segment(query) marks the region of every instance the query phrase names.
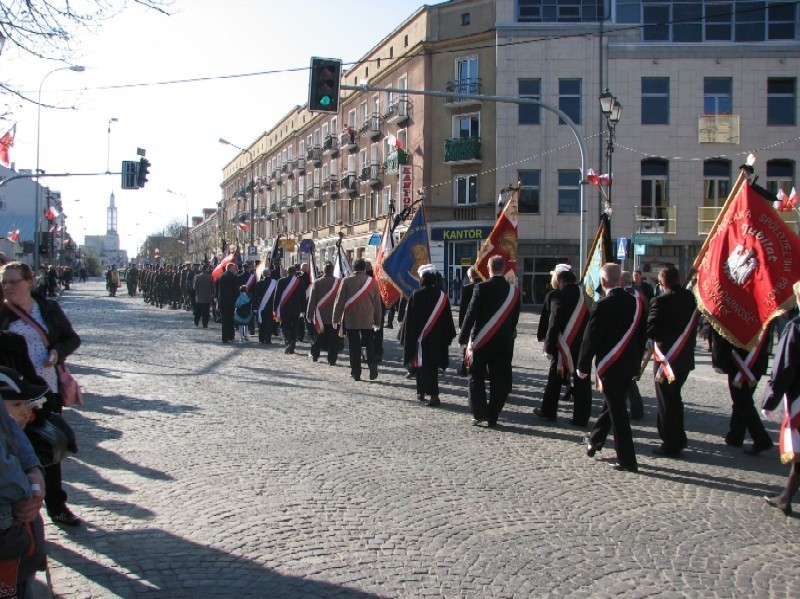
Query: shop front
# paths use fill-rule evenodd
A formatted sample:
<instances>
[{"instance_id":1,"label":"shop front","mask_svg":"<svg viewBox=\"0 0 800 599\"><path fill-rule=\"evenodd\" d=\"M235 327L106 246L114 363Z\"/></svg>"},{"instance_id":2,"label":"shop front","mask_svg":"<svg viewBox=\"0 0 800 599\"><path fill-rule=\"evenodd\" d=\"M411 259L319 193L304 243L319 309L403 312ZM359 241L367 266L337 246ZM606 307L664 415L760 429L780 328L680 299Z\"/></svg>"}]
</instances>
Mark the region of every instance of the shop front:
<instances>
[{"instance_id":1,"label":"shop front","mask_svg":"<svg viewBox=\"0 0 800 599\"><path fill-rule=\"evenodd\" d=\"M438 270L442 273L451 301L456 302L460 301L460 293L469 267L473 265L482 242L488 236L492 229L491 225L482 226L478 225L453 227L449 226L445 227L432 225L431 230L431 257Z\"/></svg>"}]
</instances>

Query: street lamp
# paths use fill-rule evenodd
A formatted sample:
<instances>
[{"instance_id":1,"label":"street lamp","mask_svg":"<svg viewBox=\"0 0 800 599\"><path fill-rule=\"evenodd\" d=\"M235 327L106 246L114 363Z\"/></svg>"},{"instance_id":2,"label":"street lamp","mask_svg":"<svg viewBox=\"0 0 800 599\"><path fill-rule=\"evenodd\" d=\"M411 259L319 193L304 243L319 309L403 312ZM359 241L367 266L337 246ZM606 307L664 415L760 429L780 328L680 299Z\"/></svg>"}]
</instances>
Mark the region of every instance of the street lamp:
<instances>
[{"instance_id":1,"label":"street lamp","mask_svg":"<svg viewBox=\"0 0 800 599\"><path fill-rule=\"evenodd\" d=\"M616 97L606 88L599 97L601 111L605 120L606 129L608 134L606 146L606 157L609 174L606 212L610 212L612 204L612 195L613 173L612 163L615 141L615 130L620 118L622 109L622 105L618 102Z\"/></svg>"},{"instance_id":2,"label":"street lamp","mask_svg":"<svg viewBox=\"0 0 800 599\"><path fill-rule=\"evenodd\" d=\"M119 119L115 117L111 117L108 121L107 149L107 165L106 174L110 174L110 146L111 128L111 124L118 122Z\"/></svg>"},{"instance_id":3,"label":"street lamp","mask_svg":"<svg viewBox=\"0 0 800 599\"><path fill-rule=\"evenodd\" d=\"M248 149L243 148L223 138L219 138L219 143L233 147L243 152L247 152L250 160L251 173L250 190L250 246L255 246L255 193L256 189L254 173L254 169L255 165L251 151Z\"/></svg>"},{"instance_id":4,"label":"street lamp","mask_svg":"<svg viewBox=\"0 0 800 599\"><path fill-rule=\"evenodd\" d=\"M37 130L36 153L36 164L35 173L36 177L35 200L34 241L34 252L33 256L34 266L34 271L38 272L40 264L39 238L41 214L41 185L39 182L39 177L42 173L40 169L40 144L41 122L41 108L42 104L41 99L43 86L47 78L52 74L59 71L69 70L76 72L84 72L86 67L78 65L72 65L54 69L45 74L41 81L38 89L37 110Z\"/></svg>"}]
</instances>

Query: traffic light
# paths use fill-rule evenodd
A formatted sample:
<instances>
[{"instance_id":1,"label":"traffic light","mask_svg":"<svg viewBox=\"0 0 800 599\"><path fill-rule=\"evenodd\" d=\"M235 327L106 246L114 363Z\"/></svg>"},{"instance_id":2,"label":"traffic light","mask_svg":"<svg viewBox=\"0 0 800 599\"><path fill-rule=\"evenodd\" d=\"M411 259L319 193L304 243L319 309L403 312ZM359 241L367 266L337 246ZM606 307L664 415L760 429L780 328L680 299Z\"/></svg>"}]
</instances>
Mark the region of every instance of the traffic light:
<instances>
[{"instance_id":1,"label":"traffic light","mask_svg":"<svg viewBox=\"0 0 800 599\"><path fill-rule=\"evenodd\" d=\"M122 180L121 189L138 189L138 176L139 164L135 161L122 161Z\"/></svg>"},{"instance_id":2,"label":"traffic light","mask_svg":"<svg viewBox=\"0 0 800 599\"><path fill-rule=\"evenodd\" d=\"M148 180L147 176L149 173L149 168L151 163L145 158L141 158L139 162L137 174L137 188L143 188Z\"/></svg>"},{"instance_id":3,"label":"traffic light","mask_svg":"<svg viewBox=\"0 0 800 599\"><path fill-rule=\"evenodd\" d=\"M310 72L309 100L308 104L310 112L338 113L341 79L342 61L338 59L332 59L312 57L311 61Z\"/></svg>"}]
</instances>

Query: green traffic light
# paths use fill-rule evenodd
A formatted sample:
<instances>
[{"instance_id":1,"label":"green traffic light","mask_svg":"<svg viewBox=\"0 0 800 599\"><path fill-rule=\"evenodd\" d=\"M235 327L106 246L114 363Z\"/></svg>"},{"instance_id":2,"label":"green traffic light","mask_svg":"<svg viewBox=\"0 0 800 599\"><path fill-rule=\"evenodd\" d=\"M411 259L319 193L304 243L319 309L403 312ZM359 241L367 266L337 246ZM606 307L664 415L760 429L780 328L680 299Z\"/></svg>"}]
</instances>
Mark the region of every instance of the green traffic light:
<instances>
[{"instance_id":1,"label":"green traffic light","mask_svg":"<svg viewBox=\"0 0 800 599\"><path fill-rule=\"evenodd\" d=\"M320 105L326 107L331 105L332 101L331 97L327 95L321 97L319 101Z\"/></svg>"}]
</instances>

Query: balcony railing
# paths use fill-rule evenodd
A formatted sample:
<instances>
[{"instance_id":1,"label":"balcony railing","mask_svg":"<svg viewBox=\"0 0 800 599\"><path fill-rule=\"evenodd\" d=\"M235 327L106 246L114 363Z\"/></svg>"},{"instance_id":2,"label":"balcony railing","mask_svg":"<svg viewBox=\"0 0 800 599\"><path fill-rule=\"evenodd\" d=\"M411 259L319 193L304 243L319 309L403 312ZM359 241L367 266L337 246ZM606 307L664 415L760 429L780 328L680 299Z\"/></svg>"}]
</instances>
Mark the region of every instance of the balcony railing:
<instances>
[{"instance_id":1,"label":"balcony railing","mask_svg":"<svg viewBox=\"0 0 800 599\"><path fill-rule=\"evenodd\" d=\"M296 171L300 175L304 175L306 166L306 158L300 157L293 161L292 166L294 171Z\"/></svg>"},{"instance_id":2,"label":"balcony railing","mask_svg":"<svg viewBox=\"0 0 800 599\"><path fill-rule=\"evenodd\" d=\"M328 196L332 198L337 198L339 194L339 180L334 174L328 179L322 182L322 194Z\"/></svg>"},{"instance_id":3,"label":"balcony railing","mask_svg":"<svg viewBox=\"0 0 800 599\"><path fill-rule=\"evenodd\" d=\"M342 193L347 193L350 195L355 195L358 191L358 178L354 172L346 172L340 179L340 189Z\"/></svg>"},{"instance_id":4,"label":"balcony railing","mask_svg":"<svg viewBox=\"0 0 800 599\"><path fill-rule=\"evenodd\" d=\"M381 118L379 114L375 113L367 116L359 131L362 136L375 139L381 136Z\"/></svg>"},{"instance_id":5,"label":"balcony railing","mask_svg":"<svg viewBox=\"0 0 800 599\"><path fill-rule=\"evenodd\" d=\"M721 207L706 207L702 206L698 208L698 235L705 235L709 234L714 223L721 210ZM797 211L779 211L778 214L789 227L796 231L800 222Z\"/></svg>"},{"instance_id":6,"label":"balcony railing","mask_svg":"<svg viewBox=\"0 0 800 599\"><path fill-rule=\"evenodd\" d=\"M353 128L347 127L340 135L340 149L345 150L352 151L358 148L358 134Z\"/></svg>"},{"instance_id":7,"label":"balcony railing","mask_svg":"<svg viewBox=\"0 0 800 599\"><path fill-rule=\"evenodd\" d=\"M274 181L279 178L279 173L278 169L273 169L275 170L271 171L270 178L273 182Z\"/></svg>"},{"instance_id":8,"label":"balcony railing","mask_svg":"<svg viewBox=\"0 0 800 599\"><path fill-rule=\"evenodd\" d=\"M323 142L322 150L324 154L336 155L339 151L338 135L334 132L326 136Z\"/></svg>"},{"instance_id":9,"label":"balcony railing","mask_svg":"<svg viewBox=\"0 0 800 599\"><path fill-rule=\"evenodd\" d=\"M313 200L321 198L320 190L320 186L315 185L307 188L305 194L306 200Z\"/></svg>"},{"instance_id":10,"label":"balcony railing","mask_svg":"<svg viewBox=\"0 0 800 599\"><path fill-rule=\"evenodd\" d=\"M410 118L412 110L412 103L408 98L402 97L390 103L384 116L385 123L394 123L401 125Z\"/></svg>"},{"instance_id":11,"label":"balcony railing","mask_svg":"<svg viewBox=\"0 0 800 599\"><path fill-rule=\"evenodd\" d=\"M287 162L282 165L280 171L281 169L281 175L283 176L287 176L290 174L291 170L291 163L287 161Z\"/></svg>"},{"instance_id":12,"label":"balcony railing","mask_svg":"<svg viewBox=\"0 0 800 599\"><path fill-rule=\"evenodd\" d=\"M288 210L291 206L291 198L288 196L283 196L280 201L280 206L282 211Z\"/></svg>"},{"instance_id":13,"label":"balcony railing","mask_svg":"<svg viewBox=\"0 0 800 599\"><path fill-rule=\"evenodd\" d=\"M635 232L643 234L665 234L674 235L677 231L676 215L677 211L675 206L634 206Z\"/></svg>"},{"instance_id":14,"label":"balcony railing","mask_svg":"<svg viewBox=\"0 0 800 599\"><path fill-rule=\"evenodd\" d=\"M429 214L428 218L435 220L443 220L464 221L487 220L493 219L496 215L496 206L492 203L486 203L482 204L475 204L463 206L438 206L426 207L426 214Z\"/></svg>"},{"instance_id":15,"label":"balcony railing","mask_svg":"<svg viewBox=\"0 0 800 599\"><path fill-rule=\"evenodd\" d=\"M280 208L280 203L278 202L272 202L269 208L269 212L273 214L279 212Z\"/></svg>"},{"instance_id":16,"label":"balcony railing","mask_svg":"<svg viewBox=\"0 0 800 599\"><path fill-rule=\"evenodd\" d=\"M377 163L373 163L362 168L360 180L364 184L373 186L382 183L382 166Z\"/></svg>"},{"instance_id":17,"label":"balcony railing","mask_svg":"<svg viewBox=\"0 0 800 599\"><path fill-rule=\"evenodd\" d=\"M739 144L740 140L740 119L739 115L731 115L714 114L700 116L698 120L698 143L724 143Z\"/></svg>"},{"instance_id":18,"label":"balcony railing","mask_svg":"<svg viewBox=\"0 0 800 599\"><path fill-rule=\"evenodd\" d=\"M385 174L390 175L397 174L399 171L399 166L407 164L408 154L402 149L398 149L388 155L385 162L384 167Z\"/></svg>"},{"instance_id":19,"label":"balcony railing","mask_svg":"<svg viewBox=\"0 0 800 599\"><path fill-rule=\"evenodd\" d=\"M481 161L480 154L480 148L481 142L480 138L470 137L468 138L457 138L445 140L444 162L449 163L475 163Z\"/></svg>"},{"instance_id":20,"label":"balcony railing","mask_svg":"<svg viewBox=\"0 0 800 599\"><path fill-rule=\"evenodd\" d=\"M307 154L307 161L314 166L319 166L321 163L321 159L322 153L320 147L313 147L308 149Z\"/></svg>"},{"instance_id":21,"label":"balcony railing","mask_svg":"<svg viewBox=\"0 0 800 599\"><path fill-rule=\"evenodd\" d=\"M445 86L446 91L452 93L475 95L480 94L481 90L481 78L467 78L464 79L448 81ZM446 98L445 101L446 104L481 104L480 100L462 97Z\"/></svg>"}]
</instances>

